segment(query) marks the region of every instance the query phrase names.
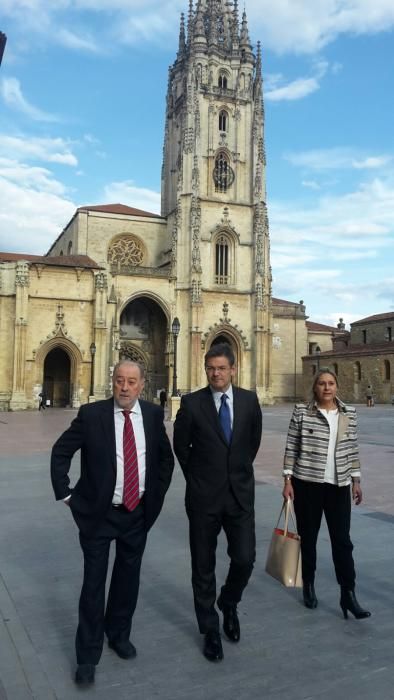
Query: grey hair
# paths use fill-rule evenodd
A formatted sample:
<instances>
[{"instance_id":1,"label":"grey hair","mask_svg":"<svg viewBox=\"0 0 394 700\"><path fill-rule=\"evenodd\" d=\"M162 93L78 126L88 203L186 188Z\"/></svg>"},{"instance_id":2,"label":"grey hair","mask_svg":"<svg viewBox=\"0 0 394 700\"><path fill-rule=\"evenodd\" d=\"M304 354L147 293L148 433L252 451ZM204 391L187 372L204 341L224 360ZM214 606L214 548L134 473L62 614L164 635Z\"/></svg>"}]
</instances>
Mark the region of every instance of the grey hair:
<instances>
[{"instance_id":1,"label":"grey hair","mask_svg":"<svg viewBox=\"0 0 394 700\"><path fill-rule=\"evenodd\" d=\"M145 367L140 362L132 360L127 359L123 359L116 363L113 370L113 375L111 376L115 377L118 370L121 366L126 365L137 367L138 367L140 374L141 379L145 379Z\"/></svg>"}]
</instances>

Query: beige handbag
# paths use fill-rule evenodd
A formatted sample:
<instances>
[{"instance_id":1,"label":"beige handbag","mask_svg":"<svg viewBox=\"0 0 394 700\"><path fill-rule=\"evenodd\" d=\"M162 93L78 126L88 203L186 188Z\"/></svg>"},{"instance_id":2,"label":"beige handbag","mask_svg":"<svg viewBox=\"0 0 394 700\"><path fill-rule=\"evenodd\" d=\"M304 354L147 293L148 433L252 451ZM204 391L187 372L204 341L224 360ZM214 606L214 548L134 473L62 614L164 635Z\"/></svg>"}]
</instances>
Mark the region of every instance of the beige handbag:
<instances>
[{"instance_id":1,"label":"beige handbag","mask_svg":"<svg viewBox=\"0 0 394 700\"><path fill-rule=\"evenodd\" d=\"M276 527L274 529L267 557L265 569L267 573L287 587L302 587L301 558L301 539L297 532L292 502L289 498L282 506ZM290 532L288 528L289 520L289 516L291 516L295 532ZM279 528L279 524L282 516L284 513L284 529Z\"/></svg>"}]
</instances>

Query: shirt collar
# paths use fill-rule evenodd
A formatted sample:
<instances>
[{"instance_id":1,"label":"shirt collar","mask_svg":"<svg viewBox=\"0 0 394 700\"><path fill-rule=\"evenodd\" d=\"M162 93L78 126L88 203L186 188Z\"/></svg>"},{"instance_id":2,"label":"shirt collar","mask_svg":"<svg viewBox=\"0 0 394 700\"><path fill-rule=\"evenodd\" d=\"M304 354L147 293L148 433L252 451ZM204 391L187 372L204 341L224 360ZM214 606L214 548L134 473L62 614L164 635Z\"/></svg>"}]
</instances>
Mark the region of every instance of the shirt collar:
<instances>
[{"instance_id":1,"label":"shirt collar","mask_svg":"<svg viewBox=\"0 0 394 700\"><path fill-rule=\"evenodd\" d=\"M141 409L140 404L138 399L131 410L131 413L138 415L141 415ZM114 413L122 413L124 409L120 407L114 399Z\"/></svg>"},{"instance_id":2,"label":"shirt collar","mask_svg":"<svg viewBox=\"0 0 394 700\"><path fill-rule=\"evenodd\" d=\"M212 393L212 395L215 401L217 400L219 401L221 400L221 396L225 393L230 401L233 401L233 392L232 383L228 388L225 392L219 391L214 391L211 386L210 388Z\"/></svg>"}]
</instances>

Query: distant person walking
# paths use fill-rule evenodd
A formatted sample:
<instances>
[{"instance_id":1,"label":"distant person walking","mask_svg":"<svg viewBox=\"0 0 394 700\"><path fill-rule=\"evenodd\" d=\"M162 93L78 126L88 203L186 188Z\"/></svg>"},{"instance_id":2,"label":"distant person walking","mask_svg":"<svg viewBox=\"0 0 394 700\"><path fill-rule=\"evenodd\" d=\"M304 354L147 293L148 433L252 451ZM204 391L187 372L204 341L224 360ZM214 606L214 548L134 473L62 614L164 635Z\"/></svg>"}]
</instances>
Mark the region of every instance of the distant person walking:
<instances>
[{"instance_id":1,"label":"distant person walking","mask_svg":"<svg viewBox=\"0 0 394 700\"><path fill-rule=\"evenodd\" d=\"M46 400L47 400L45 392L42 390L39 395L39 411L47 409L46 408Z\"/></svg>"},{"instance_id":2,"label":"distant person walking","mask_svg":"<svg viewBox=\"0 0 394 700\"><path fill-rule=\"evenodd\" d=\"M166 404L167 398L167 394L164 388L160 391L159 398L161 407L164 409Z\"/></svg>"},{"instance_id":3,"label":"distant person walking","mask_svg":"<svg viewBox=\"0 0 394 700\"><path fill-rule=\"evenodd\" d=\"M373 390L371 385L369 384L368 384L366 392L366 403L367 407L373 407L374 403L373 398Z\"/></svg>"}]
</instances>

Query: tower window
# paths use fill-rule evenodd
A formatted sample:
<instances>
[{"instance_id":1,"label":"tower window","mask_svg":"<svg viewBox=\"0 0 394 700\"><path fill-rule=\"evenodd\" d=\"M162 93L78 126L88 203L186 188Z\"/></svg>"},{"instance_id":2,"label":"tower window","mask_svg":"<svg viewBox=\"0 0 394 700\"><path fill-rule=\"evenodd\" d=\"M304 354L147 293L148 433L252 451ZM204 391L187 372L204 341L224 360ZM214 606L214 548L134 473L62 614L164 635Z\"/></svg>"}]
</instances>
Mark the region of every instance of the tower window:
<instances>
[{"instance_id":1,"label":"tower window","mask_svg":"<svg viewBox=\"0 0 394 700\"><path fill-rule=\"evenodd\" d=\"M229 283L229 265L230 251L229 240L225 235L221 235L216 241L215 252L215 284L226 285Z\"/></svg>"},{"instance_id":2,"label":"tower window","mask_svg":"<svg viewBox=\"0 0 394 700\"><path fill-rule=\"evenodd\" d=\"M226 111L225 110L221 110L219 114L219 131L223 132L227 132L228 128L228 115Z\"/></svg>"},{"instance_id":3,"label":"tower window","mask_svg":"<svg viewBox=\"0 0 394 700\"><path fill-rule=\"evenodd\" d=\"M227 77L224 75L220 75L219 77L218 84L219 88L223 89L227 89L228 84Z\"/></svg>"},{"instance_id":4,"label":"tower window","mask_svg":"<svg viewBox=\"0 0 394 700\"><path fill-rule=\"evenodd\" d=\"M235 177L234 172L230 166L228 158L225 153L221 152L216 158L215 162L215 166L213 174L215 185L215 192L226 192L233 182Z\"/></svg>"},{"instance_id":5,"label":"tower window","mask_svg":"<svg viewBox=\"0 0 394 700\"><path fill-rule=\"evenodd\" d=\"M366 344L367 342L367 330L362 330L362 340L363 344Z\"/></svg>"}]
</instances>

